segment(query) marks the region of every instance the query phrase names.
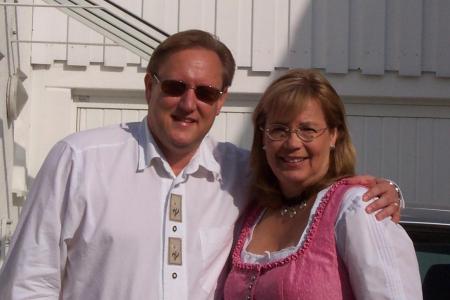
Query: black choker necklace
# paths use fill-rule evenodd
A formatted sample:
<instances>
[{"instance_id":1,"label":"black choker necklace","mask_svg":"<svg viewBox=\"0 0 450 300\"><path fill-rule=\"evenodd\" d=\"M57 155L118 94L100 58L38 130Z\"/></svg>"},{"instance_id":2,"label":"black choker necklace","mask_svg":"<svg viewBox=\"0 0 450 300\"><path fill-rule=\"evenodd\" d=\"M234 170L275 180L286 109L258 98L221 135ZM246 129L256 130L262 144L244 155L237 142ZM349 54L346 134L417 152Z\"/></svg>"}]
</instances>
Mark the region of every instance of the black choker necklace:
<instances>
[{"instance_id":1,"label":"black choker necklace","mask_svg":"<svg viewBox=\"0 0 450 300\"><path fill-rule=\"evenodd\" d=\"M302 195L297 196L288 198L284 197L282 202L283 204L280 210L280 215L283 216L289 216L289 218L293 218L296 216L297 212L305 208L307 204L308 200L308 197L302 197Z\"/></svg>"}]
</instances>

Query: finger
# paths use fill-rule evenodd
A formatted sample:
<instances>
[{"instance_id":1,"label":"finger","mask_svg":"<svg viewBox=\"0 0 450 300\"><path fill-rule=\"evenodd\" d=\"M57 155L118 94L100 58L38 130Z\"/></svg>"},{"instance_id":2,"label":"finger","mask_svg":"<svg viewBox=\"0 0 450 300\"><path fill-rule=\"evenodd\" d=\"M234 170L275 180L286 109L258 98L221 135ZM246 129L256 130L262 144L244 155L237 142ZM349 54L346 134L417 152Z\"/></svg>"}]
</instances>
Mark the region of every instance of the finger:
<instances>
[{"instance_id":1,"label":"finger","mask_svg":"<svg viewBox=\"0 0 450 300\"><path fill-rule=\"evenodd\" d=\"M372 199L381 195L382 189L379 185L376 185L368 189L368 191L363 195L363 199L364 201L368 201L368 200Z\"/></svg>"},{"instance_id":2,"label":"finger","mask_svg":"<svg viewBox=\"0 0 450 300\"><path fill-rule=\"evenodd\" d=\"M376 180L374 176L368 175L357 175L359 176L355 176L348 178L347 177L348 182L353 185L363 185L368 187L372 186L376 184Z\"/></svg>"},{"instance_id":3,"label":"finger","mask_svg":"<svg viewBox=\"0 0 450 300\"><path fill-rule=\"evenodd\" d=\"M367 204L366 210L369 214L370 213L383 209L393 203L393 202L388 199L389 198L384 197L378 198L380 197L374 197L370 199L373 200L375 200L368 205Z\"/></svg>"},{"instance_id":4,"label":"finger","mask_svg":"<svg viewBox=\"0 0 450 300\"><path fill-rule=\"evenodd\" d=\"M376 197L384 197L389 198L387 199L391 201L387 204L399 201L398 200L397 193L394 188L390 185L388 181L383 180L379 180L376 185L370 187L368 191L363 195L363 200L366 201Z\"/></svg>"},{"instance_id":5,"label":"finger","mask_svg":"<svg viewBox=\"0 0 450 300\"><path fill-rule=\"evenodd\" d=\"M393 218L395 218L399 219L400 214L399 212L400 210L398 205L396 205L397 203L393 204L392 204L379 211L375 216L378 221L380 221L388 217L391 217L394 222L398 223L400 221ZM394 217L397 215L398 215L398 217Z\"/></svg>"},{"instance_id":6,"label":"finger","mask_svg":"<svg viewBox=\"0 0 450 300\"><path fill-rule=\"evenodd\" d=\"M395 212L392 216L392 221L398 224L400 222L401 218L401 209L398 209L397 212Z\"/></svg>"}]
</instances>

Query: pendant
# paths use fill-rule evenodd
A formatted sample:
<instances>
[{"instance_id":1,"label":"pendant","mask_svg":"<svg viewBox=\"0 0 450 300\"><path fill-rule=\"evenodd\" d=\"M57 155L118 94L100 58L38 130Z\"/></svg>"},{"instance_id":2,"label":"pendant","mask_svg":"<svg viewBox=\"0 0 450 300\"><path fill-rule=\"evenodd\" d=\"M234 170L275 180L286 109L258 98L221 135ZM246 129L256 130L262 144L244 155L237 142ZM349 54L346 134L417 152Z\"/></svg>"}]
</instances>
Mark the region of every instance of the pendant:
<instances>
[{"instance_id":1,"label":"pendant","mask_svg":"<svg viewBox=\"0 0 450 300\"><path fill-rule=\"evenodd\" d=\"M280 210L281 217L282 216L286 216L286 215L290 217L288 218L294 218L297 213L296 209L294 208L296 207L285 207Z\"/></svg>"},{"instance_id":2,"label":"pendant","mask_svg":"<svg viewBox=\"0 0 450 300\"><path fill-rule=\"evenodd\" d=\"M306 201L299 204L300 205L290 206L285 206L280 209L280 215L282 216L286 216L286 214L289 218L293 218L296 216L297 212L297 210L301 210L306 207L307 203Z\"/></svg>"}]
</instances>

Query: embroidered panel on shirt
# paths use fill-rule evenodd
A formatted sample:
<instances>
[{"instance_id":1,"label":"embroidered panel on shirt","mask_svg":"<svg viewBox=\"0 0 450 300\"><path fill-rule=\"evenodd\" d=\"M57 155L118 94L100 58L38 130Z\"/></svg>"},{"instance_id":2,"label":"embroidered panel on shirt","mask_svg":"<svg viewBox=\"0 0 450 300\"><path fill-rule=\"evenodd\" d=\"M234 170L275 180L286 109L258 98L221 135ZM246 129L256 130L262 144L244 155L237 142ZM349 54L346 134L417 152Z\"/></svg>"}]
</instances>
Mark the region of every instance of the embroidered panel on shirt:
<instances>
[{"instance_id":1,"label":"embroidered panel on shirt","mask_svg":"<svg viewBox=\"0 0 450 300\"><path fill-rule=\"evenodd\" d=\"M171 221L180 222L182 222L182 195L172 194L170 196L170 217L169 217Z\"/></svg>"},{"instance_id":2,"label":"embroidered panel on shirt","mask_svg":"<svg viewBox=\"0 0 450 300\"><path fill-rule=\"evenodd\" d=\"M182 242L181 238L177 238L169 237L169 244L168 251L169 249L168 258L168 263L171 265L182 265Z\"/></svg>"}]
</instances>

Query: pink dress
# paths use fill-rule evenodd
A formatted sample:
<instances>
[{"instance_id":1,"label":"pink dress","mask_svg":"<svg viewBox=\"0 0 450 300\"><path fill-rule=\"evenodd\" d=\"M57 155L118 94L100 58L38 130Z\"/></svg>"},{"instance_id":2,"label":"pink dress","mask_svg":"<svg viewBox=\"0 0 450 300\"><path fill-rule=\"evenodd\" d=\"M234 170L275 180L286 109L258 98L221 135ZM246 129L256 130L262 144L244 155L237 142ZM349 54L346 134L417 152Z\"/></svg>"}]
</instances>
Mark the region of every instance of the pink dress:
<instances>
[{"instance_id":1,"label":"pink dress","mask_svg":"<svg viewBox=\"0 0 450 300\"><path fill-rule=\"evenodd\" d=\"M256 207L250 211L245 222L238 241L232 253L232 268L225 282L224 295L226 299L335 299L354 299L347 270L337 252L334 227L343 195L350 186L346 184L345 179L334 184L325 195L317 210L304 243L296 252L280 260L265 264L250 264L242 262L241 255L246 239L251 233L252 228L262 211L261 207Z\"/></svg>"}]
</instances>

